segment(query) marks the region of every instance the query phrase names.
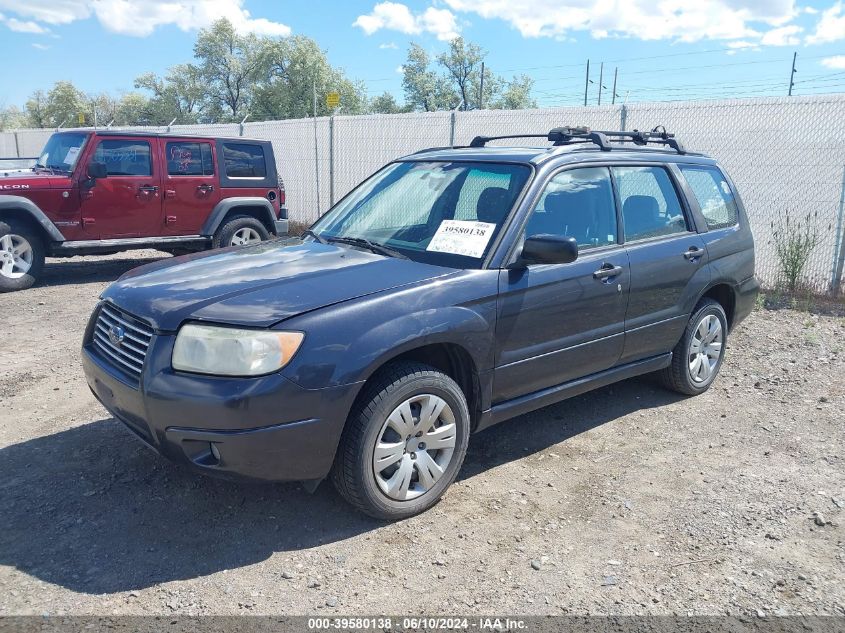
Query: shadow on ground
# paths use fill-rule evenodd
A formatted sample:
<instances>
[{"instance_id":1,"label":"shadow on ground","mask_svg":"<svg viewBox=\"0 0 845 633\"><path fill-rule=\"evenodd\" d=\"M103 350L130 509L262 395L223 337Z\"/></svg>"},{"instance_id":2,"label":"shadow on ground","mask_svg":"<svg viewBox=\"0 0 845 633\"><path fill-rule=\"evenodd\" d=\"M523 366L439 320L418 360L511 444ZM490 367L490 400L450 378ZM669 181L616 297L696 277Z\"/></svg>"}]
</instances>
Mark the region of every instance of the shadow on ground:
<instances>
[{"instance_id":1,"label":"shadow on ground","mask_svg":"<svg viewBox=\"0 0 845 633\"><path fill-rule=\"evenodd\" d=\"M130 270L139 266L157 261L160 258L152 257L125 259L105 257L101 258L81 260L77 258L71 258L47 259L38 286L45 287L113 281ZM161 253L161 258L168 257L165 253Z\"/></svg>"},{"instance_id":2,"label":"shadow on ground","mask_svg":"<svg viewBox=\"0 0 845 633\"><path fill-rule=\"evenodd\" d=\"M350 509L326 482L311 496L295 484L264 485L235 483L204 477L172 464L139 443L114 420L105 419L0 449L0 506L3 518L0 533L0 564L8 565L40 579L81 593L102 594L144 588L163 582L192 578L258 563L278 551L298 550L344 540L378 528L381 524ZM467 480L484 471L540 451L637 409L660 407L679 398L639 378L566 401L489 429L472 438L461 479Z\"/></svg>"}]
</instances>

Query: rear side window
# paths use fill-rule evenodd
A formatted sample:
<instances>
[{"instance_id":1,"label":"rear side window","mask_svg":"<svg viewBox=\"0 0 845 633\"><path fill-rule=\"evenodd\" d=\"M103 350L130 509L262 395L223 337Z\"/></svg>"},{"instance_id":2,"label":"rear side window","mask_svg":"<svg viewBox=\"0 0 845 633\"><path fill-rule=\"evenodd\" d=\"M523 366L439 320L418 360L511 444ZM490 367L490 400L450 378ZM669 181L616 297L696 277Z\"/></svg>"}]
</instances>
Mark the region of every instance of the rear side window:
<instances>
[{"instance_id":1,"label":"rear side window","mask_svg":"<svg viewBox=\"0 0 845 633\"><path fill-rule=\"evenodd\" d=\"M679 199L673 184L666 170L660 167L614 167L613 172L621 202L625 237L626 241L632 241L687 232L688 228Z\"/></svg>"},{"instance_id":2,"label":"rear side window","mask_svg":"<svg viewBox=\"0 0 845 633\"><path fill-rule=\"evenodd\" d=\"M108 176L152 176L152 170L150 146L149 142L131 139L102 140L95 151L93 160L105 164Z\"/></svg>"},{"instance_id":3,"label":"rear side window","mask_svg":"<svg viewBox=\"0 0 845 633\"><path fill-rule=\"evenodd\" d=\"M681 166L681 170L685 177L700 207L709 230L733 226L738 223L738 208L732 191L726 179L718 168L701 166Z\"/></svg>"},{"instance_id":4,"label":"rear side window","mask_svg":"<svg viewBox=\"0 0 845 633\"><path fill-rule=\"evenodd\" d=\"M183 142L168 142L166 146L167 167L169 176L201 176L214 174L211 146L209 143Z\"/></svg>"},{"instance_id":5,"label":"rear side window","mask_svg":"<svg viewBox=\"0 0 845 633\"><path fill-rule=\"evenodd\" d=\"M267 173L263 147L258 145L235 143L223 143L223 157L226 176L230 178L265 178Z\"/></svg>"}]
</instances>

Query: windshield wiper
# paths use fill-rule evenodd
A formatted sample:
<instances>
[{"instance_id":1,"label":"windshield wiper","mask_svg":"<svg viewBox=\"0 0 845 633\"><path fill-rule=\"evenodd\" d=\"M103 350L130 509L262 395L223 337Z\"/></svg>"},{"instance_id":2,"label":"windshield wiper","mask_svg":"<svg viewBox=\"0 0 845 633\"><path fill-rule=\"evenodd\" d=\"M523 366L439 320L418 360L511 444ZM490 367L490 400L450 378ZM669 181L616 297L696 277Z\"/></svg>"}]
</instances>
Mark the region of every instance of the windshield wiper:
<instances>
[{"instance_id":1,"label":"windshield wiper","mask_svg":"<svg viewBox=\"0 0 845 633\"><path fill-rule=\"evenodd\" d=\"M396 250L390 248L384 245L375 243L365 238L359 237L330 237L326 239L332 243L343 243L366 248L374 253L390 257L402 259L409 259L407 256Z\"/></svg>"},{"instance_id":2,"label":"windshield wiper","mask_svg":"<svg viewBox=\"0 0 845 633\"><path fill-rule=\"evenodd\" d=\"M310 229L306 229L301 235L301 237L312 236L319 244L328 244L328 242L322 237Z\"/></svg>"}]
</instances>

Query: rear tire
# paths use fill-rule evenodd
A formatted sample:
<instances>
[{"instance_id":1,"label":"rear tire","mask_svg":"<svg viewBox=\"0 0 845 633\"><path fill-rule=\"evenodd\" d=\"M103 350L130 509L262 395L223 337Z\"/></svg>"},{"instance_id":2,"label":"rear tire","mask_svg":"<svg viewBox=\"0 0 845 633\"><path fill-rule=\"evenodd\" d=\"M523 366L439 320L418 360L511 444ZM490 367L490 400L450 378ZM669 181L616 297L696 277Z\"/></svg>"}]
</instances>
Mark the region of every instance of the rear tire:
<instances>
[{"instance_id":1,"label":"rear tire","mask_svg":"<svg viewBox=\"0 0 845 633\"><path fill-rule=\"evenodd\" d=\"M270 235L267 229L259 220L251 216L237 215L224 222L215 233L212 242L212 248L223 248L231 246L252 245L268 240Z\"/></svg>"},{"instance_id":2,"label":"rear tire","mask_svg":"<svg viewBox=\"0 0 845 633\"><path fill-rule=\"evenodd\" d=\"M426 510L435 505L458 474L465 456L469 438L470 418L465 395L454 380L430 366L414 362L399 362L383 368L367 386L351 411L342 435L332 472L333 483L341 495L356 508L374 518L393 521L410 517Z\"/></svg>"},{"instance_id":3,"label":"rear tire","mask_svg":"<svg viewBox=\"0 0 845 633\"><path fill-rule=\"evenodd\" d=\"M40 235L27 224L16 220L12 219L0 223L0 292L9 292L27 289L33 286L39 278L43 270L45 255L45 247Z\"/></svg>"},{"instance_id":4,"label":"rear tire","mask_svg":"<svg viewBox=\"0 0 845 633\"><path fill-rule=\"evenodd\" d=\"M690 319L682 337L674 349L671 365L657 374L661 382L667 388L686 395L697 395L707 390L716 378L724 358L728 329L726 316L723 307L713 299L705 298L699 302Z\"/></svg>"}]
</instances>

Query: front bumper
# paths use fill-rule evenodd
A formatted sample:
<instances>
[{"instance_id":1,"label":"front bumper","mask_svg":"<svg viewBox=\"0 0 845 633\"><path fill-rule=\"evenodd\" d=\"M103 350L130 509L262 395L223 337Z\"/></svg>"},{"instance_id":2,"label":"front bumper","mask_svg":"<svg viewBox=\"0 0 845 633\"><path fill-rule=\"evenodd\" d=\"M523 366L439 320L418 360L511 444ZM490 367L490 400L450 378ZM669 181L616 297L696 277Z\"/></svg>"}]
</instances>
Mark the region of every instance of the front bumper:
<instances>
[{"instance_id":1,"label":"front bumper","mask_svg":"<svg viewBox=\"0 0 845 633\"><path fill-rule=\"evenodd\" d=\"M202 376L173 371L170 364L173 336L153 336L143 372L136 385L87 344L83 348L83 368L89 387L106 409L149 446L168 458L212 475L270 481L323 479L330 470L346 417L361 383L309 391L279 374L253 378L226 378Z\"/></svg>"}]
</instances>

